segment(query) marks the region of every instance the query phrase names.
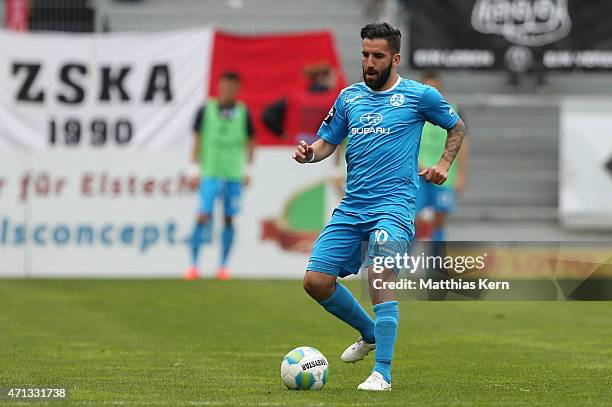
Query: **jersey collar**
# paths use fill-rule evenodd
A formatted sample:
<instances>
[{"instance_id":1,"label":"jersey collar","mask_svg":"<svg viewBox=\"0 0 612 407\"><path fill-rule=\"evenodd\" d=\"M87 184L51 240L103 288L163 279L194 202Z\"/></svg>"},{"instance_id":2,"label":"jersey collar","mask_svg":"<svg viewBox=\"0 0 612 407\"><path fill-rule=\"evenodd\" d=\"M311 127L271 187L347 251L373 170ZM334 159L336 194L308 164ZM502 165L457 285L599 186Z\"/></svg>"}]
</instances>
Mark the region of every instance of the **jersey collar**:
<instances>
[{"instance_id":1,"label":"jersey collar","mask_svg":"<svg viewBox=\"0 0 612 407\"><path fill-rule=\"evenodd\" d=\"M377 91L373 90L366 85L368 84L365 85L368 91L375 94L383 94L388 93L394 90L400 83L402 79L402 78L399 74L398 77L396 81L392 87L386 90L382 91Z\"/></svg>"}]
</instances>

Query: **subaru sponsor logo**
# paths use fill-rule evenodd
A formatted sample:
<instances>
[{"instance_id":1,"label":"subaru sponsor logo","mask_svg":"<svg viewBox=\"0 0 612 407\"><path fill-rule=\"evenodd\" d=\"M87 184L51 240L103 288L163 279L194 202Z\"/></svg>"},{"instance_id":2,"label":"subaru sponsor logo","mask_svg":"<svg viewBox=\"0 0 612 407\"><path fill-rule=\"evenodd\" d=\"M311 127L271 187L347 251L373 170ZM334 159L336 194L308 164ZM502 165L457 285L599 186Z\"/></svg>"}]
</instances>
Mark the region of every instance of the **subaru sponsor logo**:
<instances>
[{"instance_id":1,"label":"subaru sponsor logo","mask_svg":"<svg viewBox=\"0 0 612 407\"><path fill-rule=\"evenodd\" d=\"M360 118L360 122L366 127L358 128L355 127L351 128L351 134L353 135L360 134L364 135L369 134L379 134L381 135L390 134L391 128L375 127L383 121L383 114L370 112L363 114Z\"/></svg>"},{"instance_id":2,"label":"subaru sponsor logo","mask_svg":"<svg viewBox=\"0 0 612 407\"><path fill-rule=\"evenodd\" d=\"M364 128L351 128L351 134L354 135L361 134L365 135L368 134L375 134L386 135L390 134L391 130L390 128L376 127L366 127Z\"/></svg>"},{"instance_id":3,"label":"subaru sponsor logo","mask_svg":"<svg viewBox=\"0 0 612 407\"><path fill-rule=\"evenodd\" d=\"M382 115L378 113L365 113L367 114L363 114L360 118L360 121L363 125L368 126L375 126L379 124L383 119L383 115Z\"/></svg>"}]
</instances>

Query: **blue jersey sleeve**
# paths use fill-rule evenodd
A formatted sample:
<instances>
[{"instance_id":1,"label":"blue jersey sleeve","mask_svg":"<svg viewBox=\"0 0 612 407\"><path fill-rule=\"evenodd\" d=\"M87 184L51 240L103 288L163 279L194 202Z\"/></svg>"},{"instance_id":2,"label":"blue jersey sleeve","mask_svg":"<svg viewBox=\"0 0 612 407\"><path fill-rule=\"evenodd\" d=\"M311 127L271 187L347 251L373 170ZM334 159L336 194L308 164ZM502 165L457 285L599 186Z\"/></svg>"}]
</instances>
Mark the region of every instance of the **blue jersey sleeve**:
<instances>
[{"instance_id":1,"label":"blue jersey sleeve","mask_svg":"<svg viewBox=\"0 0 612 407\"><path fill-rule=\"evenodd\" d=\"M455 126L459 118L458 114L455 111L436 89L432 87L428 87L424 92L419 103L418 108L419 112L424 119L432 123L445 129L449 129Z\"/></svg>"},{"instance_id":2,"label":"blue jersey sleeve","mask_svg":"<svg viewBox=\"0 0 612 407\"><path fill-rule=\"evenodd\" d=\"M343 100L342 92L338 97L321 125L317 134L318 136L329 143L338 145L342 143L348 132L347 127L347 121L346 112Z\"/></svg>"}]
</instances>

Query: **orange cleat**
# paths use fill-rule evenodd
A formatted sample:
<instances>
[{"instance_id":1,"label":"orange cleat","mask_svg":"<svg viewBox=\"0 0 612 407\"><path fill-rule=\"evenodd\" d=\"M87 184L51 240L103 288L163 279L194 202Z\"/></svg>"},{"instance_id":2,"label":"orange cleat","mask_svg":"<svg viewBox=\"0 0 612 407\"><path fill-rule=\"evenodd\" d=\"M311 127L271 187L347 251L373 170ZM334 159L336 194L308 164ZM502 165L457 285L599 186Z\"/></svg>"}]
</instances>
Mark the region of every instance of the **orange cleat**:
<instances>
[{"instance_id":1,"label":"orange cleat","mask_svg":"<svg viewBox=\"0 0 612 407\"><path fill-rule=\"evenodd\" d=\"M197 280L199 277L199 271L197 267L198 266L191 265L186 271L183 277L186 280Z\"/></svg>"},{"instance_id":2,"label":"orange cleat","mask_svg":"<svg viewBox=\"0 0 612 407\"><path fill-rule=\"evenodd\" d=\"M220 280L228 280L230 279L230 275L229 271L227 267L219 267L217 271L216 278Z\"/></svg>"}]
</instances>

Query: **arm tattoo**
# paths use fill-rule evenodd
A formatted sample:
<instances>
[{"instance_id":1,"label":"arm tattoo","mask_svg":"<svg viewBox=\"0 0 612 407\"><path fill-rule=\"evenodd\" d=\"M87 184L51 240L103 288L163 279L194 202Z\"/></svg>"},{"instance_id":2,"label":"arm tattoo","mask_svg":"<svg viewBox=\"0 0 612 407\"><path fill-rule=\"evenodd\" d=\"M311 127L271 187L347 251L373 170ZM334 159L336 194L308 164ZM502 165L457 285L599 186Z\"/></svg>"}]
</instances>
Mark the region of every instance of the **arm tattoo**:
<instances>
[{"instance_id":1,"label":"arm tattoo","mask_svg":"<svg viewBox=\"0 0 612 407\"><path fill-rule=\"evenodd\" d=\"M452 128L448 130L446 142L444 151L441 159L452 163L458 153L465 135L466 131L465 125L460 118L456 125Z\"/></svg>"}]
</instances>

